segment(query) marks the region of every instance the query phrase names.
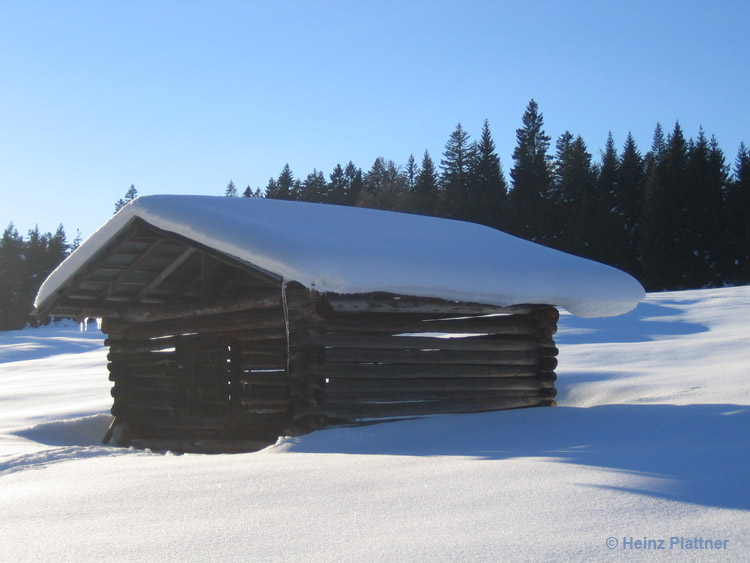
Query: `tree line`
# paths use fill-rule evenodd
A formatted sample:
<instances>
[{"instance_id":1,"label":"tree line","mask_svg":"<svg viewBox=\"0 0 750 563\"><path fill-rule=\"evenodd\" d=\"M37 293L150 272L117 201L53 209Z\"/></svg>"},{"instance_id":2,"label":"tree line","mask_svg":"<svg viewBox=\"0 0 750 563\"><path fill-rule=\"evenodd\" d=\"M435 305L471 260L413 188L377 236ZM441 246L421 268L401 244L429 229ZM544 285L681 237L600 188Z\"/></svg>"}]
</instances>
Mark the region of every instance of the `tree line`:
<instances>
[{"instance_id":1,"label":"tree line","mask_svg":"<svg viewBox=\"0 0 750 563\"><path fill-rule=\"evenodd\" d=\"M73 243L69 243L62 224L54 233L41 233L38 226L28 232L28 238L23 238L11 221L0 239L0 330L11 330L23 328L30 321L29 317L37 291L44 280L68 255L80 242L80 236L76 236Z\"/></svg>"},{"instance_id":2,"label":"tree line","mask_svg":"<svg viewBox=\"0 0 750 563\"><path fill-rule=\"evenodd\" d=\"M288 164L261 189L248 187L241 193L231 180L223 194L232 197L261 197L383 209L470 221L483 224L554 248L613 265L637 277L649 291L686 289L750 283L750 150L742 143L733 164L729 165L716 139L699 130L697 138L686 138L678 122L668 134L657 123L649 150L643 153L630 133L619 151L610 133L598 158L594 158L582 137L565 130L552 145L537 103L532 99L525 109L512 156L512 166L507 179L486 119L475 141L459 123L449 137L437 163L426 150L419 162L412 154L402 166L380 156L366 172L350 161L345 165L337 164L327 176L317 168L302 178L296 178ZM0 331L24 326L40 283L79 242L67 243L62 225L55 234L42 234L35 227L24 240L11 223L0 241ZM115 205L115 212L139 195L133 184Z\"/></svg>"},{"instance_id":3,"label":"tree line","mask_svg":"<svg viewBox=\"0 0 750 563\"><path fill-rule=\"evenodd\" d=\"M523 115L521 127L517 131L509 182L506 178L487 120L475 142L459 122L447 140L442 156L437 165L427 150L419 163L412 155L402 167L380 156L366 172L351 162L336 165L328 177L316 169L303 178L295 178L288 164L266 186L264 192L246 187L243 196L325 203L400 211L477 222L556 249L613 265L637 277L649 291L686 289L750 283L750 153L743 142L731 167L716 139L699 130L697 138L686 139L678 121L668 134L657 123L649 151L643 153L630 133L619 152L610 133L596 160L582 137L566 131L557 138L553 150L537 103L531 99ZM224 195L239 195L231 181Z\"/></svg>"}]
</instances>

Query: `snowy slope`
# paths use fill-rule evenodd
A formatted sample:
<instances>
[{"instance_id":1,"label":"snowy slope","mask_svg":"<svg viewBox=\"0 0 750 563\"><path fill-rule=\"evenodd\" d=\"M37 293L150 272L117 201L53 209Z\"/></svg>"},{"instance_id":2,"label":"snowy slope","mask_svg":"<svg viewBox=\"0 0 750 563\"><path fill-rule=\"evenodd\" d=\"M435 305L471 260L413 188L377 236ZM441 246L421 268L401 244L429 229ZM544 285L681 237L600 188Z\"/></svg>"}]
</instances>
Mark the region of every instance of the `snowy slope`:
<instances>
[{"instance_id":1,"label":"snowy slope","mask_svg":"<svg viewBox=\"0 0 750 563\"><path fill-rule=\"evenodd\" d=\"M237 455L166 455L100 446L97 440L108 420L110 400L101 335L76 332L76 328L51 328L0 334L0 560L7 561L489 561L748 560L750 519L750 287L652 294L630 314L610 319L588 320L564 314L558 335L560 406L468 415L443 416L357 428L322 431L298 438L284 438L263 452ZM664 551L635 548L645 537L656 548L663 539ZM723 547L706 551L707 539Z\"/></svg>"},{"instance_id":2,"label":"snowy slope","mask_svg":"<svg viewBox=\"0 0 750 563\"><path fill-rule=\"evenodd\" d=\"M58 288L136 217L164 230L174 232L246 262L321 291L352 293L382 291L504 305L523 303L555 304L583 317L611 316L630 311L644 296L643 288L634 278L614 268L547 248L490 228L466 222L360 208L263 199L166 195L140 197L123 208L51 274L38 293L37 305L43 304Z\"/></svg>"}]
</instances>

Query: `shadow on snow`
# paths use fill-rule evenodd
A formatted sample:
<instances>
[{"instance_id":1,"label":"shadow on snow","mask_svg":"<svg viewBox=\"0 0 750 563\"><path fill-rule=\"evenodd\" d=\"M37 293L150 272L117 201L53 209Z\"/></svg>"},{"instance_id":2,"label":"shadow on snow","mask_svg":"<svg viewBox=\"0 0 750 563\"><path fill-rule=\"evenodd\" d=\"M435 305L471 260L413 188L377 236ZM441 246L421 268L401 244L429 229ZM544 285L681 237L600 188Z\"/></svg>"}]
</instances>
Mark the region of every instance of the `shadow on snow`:
<instances>
[{"instance_id":1,"label":"shadow on snow","mask_svg":"<svg viewBox=\"0 0 750 563\"><path fill-rule=\"evenodd\" d=\"M589 319L581 318L565 313L561 315L555 340L558 345L566 345L604 343L632 343L645 342L706 332L708 327L680 319L681 309L650 302L642 302L633 311L621 316L609 318L604 321L598 318Z\"/></svg>"},{"instance_id":2,"label":"shadow on snow","mask_svg":"<svg viewBox=\"0 0 750 563\"><path fill-rule=\"evenodd\" d=\"M443 416L351 429L347 428L324 430L296 439L286 439L279 445L284 451L376 455L465 456L488 460L534 457L549 458L554 461L611 470L645 478L635 489L630 478L627 486L607 488L701 505L750 510L750 488L746 485L750 471L750 407L738 405L699 404L683 406L663 405L612 405L584 408L563 407L526 409L455 416Z\"/></svg>"}]
</instances>

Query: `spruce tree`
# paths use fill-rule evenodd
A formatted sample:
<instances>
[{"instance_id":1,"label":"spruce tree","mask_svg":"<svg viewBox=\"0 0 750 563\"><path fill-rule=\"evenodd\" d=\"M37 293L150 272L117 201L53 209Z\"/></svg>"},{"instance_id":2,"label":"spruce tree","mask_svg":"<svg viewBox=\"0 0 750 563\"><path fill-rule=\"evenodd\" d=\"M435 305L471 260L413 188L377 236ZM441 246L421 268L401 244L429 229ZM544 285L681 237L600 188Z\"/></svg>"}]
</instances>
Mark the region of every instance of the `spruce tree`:
<instances>
[{"instance_id":1,"label":"spruce tree","mask_svg":"<svg viewBox=\"0 0 750 563\"><path fill-rule=\"evenodd\" d=\"M710 145L701 127L696 143L689 144L686 182L683 189L684 197L682 219L686 261L684 274L684 287L699 287L717 284L723 277L724 245L722 234L722 217L723 195L727 180L727 172L723 154L713 139Z\"/></svg>"},{"instance_id":2,"label":"spruce tree","mask_svg":"<svg viewBox=\"0 0 750 563\"><path fill-rule=\"evenodd\" d=\"M669 289L674 290L684 288L686 284L685 274L689 260L689 250L685 211L686 207L684 187L688 184L688 147L680 126L676 123L673 133L669 135L662 148L659 140L661 136L661 127L657 125L651 152L647 156L648 171L644 199L641 235L640 239L643 269L642 279L649 290Z\"/></svg>"},{"instance_id":3,"label":"spruce tree","mask_svg":"<svg viewBox=\"0 0 750 563\"><path fill-rule=\"evenodd\" d=\"M581 256L592 257L598 223L599 202L596 193L596 176L592 162L592 158L581 136L573 137L567 130L558 139L556 146L557 150L553 168L554 172L554 183L553 192L555 196L557 213L550 213L549 219L558 229L550 241L553 246Z\"/></svg>"},{"instance_id":4,"label":"spruce tree","mask_svg":"<svg viewBox=\"0 0 750 563\"><path fill-rule=\"evenodd\" d=\"M328 185L322 171L314 169L301 184L296 200L318 203L325 203L328 199Z\"/></svg>"},{"instance_id":5,"label":"spruce tree","mask_svg":"<svg viewBox=\"0 0 750 563\"><path fill-rule=\"evenodd\" d=\"M25 277L25 244L12 221L5 230L0 241L0 330L16 330L24 327L31 309L31 304L28 298L28 291L29 281Z\"/></svg>"},{"instance_id":6,"label":"spruce tree","mask_svg":"<svg viewBox=\"0 0 750 563\"><path fill-rule=\"evenodd\" d=\"M358 200L364 184L362 169L354 165L350 160L344 170L345 184L345 191L344 204L347 205L354 206Z\"/></svg>"},{"instance_id":7,"label":"spruce tree","mask_svg":"<svg viewBox=\"0 0 750 563\"><path fill-rule=\"evenodd\" d=\"M288 163L283 168L277 179L278 180L270 179L265 191L265 197L271 199L276 199L287 200L294 199L294 191L295 183L294 178Z\"/></svg>"},{"instance_id":8,"label":"spruce tree","mask_svg":"<svg viewBox=\"0 0 750 563\"><path fill-rule=\"evenodd\" d=\"M399 170L393 161L378 157L371 168L364 176L363 187L358 200L358 206L386 210L399 210L406 190L406 178Z\"/></svg>"},{"instance_id":9,"label":"spruce tree","mask_svg":"<svg viewBox=\"0 0 750 563\"><path fill-rule=\"evenodd\" d=\"M750 283L750 152L744 143L741 143L735 160L733 177L727 188L725 214L728 274L729 282L737 284L745 284Z\"/></svg>"},{"instance_id":10,"label":"spruce tree","mask_svg":"<svg viewBox=\"0 0 750 563\"><path fill-rule=\"evenodd\" d=\"M226 188L224 195L227 197L237 197L238 193L236 188L232 180L230 180L230 181Z\"/></svg>"},{"instance_id":11,"label":"spruce tree","mask_svg":"<svg viewBox=\"0 0 750 563\"><path fill-rule=\"evenodd\" d=\"M619 162L618 177L613 196L615 210L624 230L626 238L625 260L621 267L637 277L641 275L641 265L639 247L640 228L645 187L645 176L644 161L630 132L628 134Z\"/></svg>"},{"instance_id":12,"label":"spruce tree","mask_svg":"<svg viewBox=\"0 0 750 563\"><path fill-rule=\"evenodd\" d=\"M435 215L439 205L438 176L435 166L429 153L426 149L415 182L412 200L412 206L413 212L423 215Z\"/></svg>"},{"instance_id":13,"label":"spruce tree","mask_svg":"<svg viewBox=\"0 0 750 563\"><path fill-rule=\"evenodd\" d=\"M539 111L537 103L532 99L529 103L522 118L522 127L516 130L517 145L513 153L514 165L510 172L513 183L513 187L508 197L509 215L507 225L514 234L532 240L543 242L550 238L548 226L551 212L550 197L550 169L548 151L550 138L545 133L543 127L543 116Z\"/></svg>"},{"instance_id":14,"label":"spruce tree","mask_svg":"<svg viewBox=\"0 0 750 563\"><path fill-rule=\"evenodd\" d=\"M594 227L595 233L593 240L592 257L622 269L627 268L628 242L622 206L618 200L619 192L619 160L612 133L609 132L605 146L601 154L601 160L596 181L596 190L598 197L597 223Z\"/></svg>"},{"instance_id":15,"label":"spruce tree","mask_svg":"<svg viewBox=\"0 0 750 563\"><path fill-rule=\"evenodd\" d=\"M496 152L495 144L490 131L489 122L485 118L480 138L475 147L475 158L469 190L470 199L468 203L468 220L501 229L505 202L507 194L507 184L504 177L500 160Z\"/></svg>"},{"instance_id":16,"label":"spruce tree","mask_svg":"<svg viewBox=\"0 0 750 563\"><path fill-rule=\"evenodd\" d=\"M406 188L409 192L413 192L416 182L416 178L419 172L419 167L417 164L413 155L410 155L407 161L406 167L404 171L404 175L406 179Z\"/></svg>"},{"instance_id":17,"label":"spruce tree","mask_svg":"<svg viewBox=\"0 0 750 563\"><path fill-rule=\"evenodd\" d=\"M459 122L446 144L440 164L441 168L440 185L444 199L443 206L443 215L457 219L468 219L469 214L468 203L470 195L471 167L474 153L472 144L470 144L468 134L462 127Z\"/></svg>"},{"instance_id":18,"label":"spruce tree","mask_svg":"<svg viewBox=\"0 0 750 563\"><path fill-rule=\"evenodd\" d=\"M124 198L118 200L115 204L115 214L123 207L138 197L138 193L136 189L132 183L130 187L126 192Z\"/></svg>"},{"instance_id":19,"label":"spruce tree","mask_svg":"<svg viewBox=\"0 0 750 563\"><path fill-rule=\"evenodd\" d=\"M329 203L334 204L342 205L346 203L347 187L347 181L343 167L339 164L337 164L329 176L328 187L329 185Z\"/></svg>"}]
</instances>

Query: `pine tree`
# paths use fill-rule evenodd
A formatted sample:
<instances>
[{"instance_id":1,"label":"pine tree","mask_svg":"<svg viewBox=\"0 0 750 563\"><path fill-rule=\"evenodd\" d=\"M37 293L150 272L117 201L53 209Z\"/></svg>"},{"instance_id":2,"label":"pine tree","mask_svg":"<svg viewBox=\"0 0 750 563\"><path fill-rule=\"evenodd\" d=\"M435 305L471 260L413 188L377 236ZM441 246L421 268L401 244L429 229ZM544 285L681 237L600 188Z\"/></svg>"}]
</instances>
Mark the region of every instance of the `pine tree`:
<instances>
[{"instance_id":1,"label":"pine tree","mask_svg":"<svg viewBox=\"0 0 750 563\"><path fill-rule=\"evenodd\" d=\"M263 196L262 192L261 192L260 188L255 188L257 189L253 191L249 184L243 192L242 197L245 198L262 198Z\"/></svg>"},{"instance_id":2,"label":"pine tree","mask_svg":"<svg viewBox=\"0 0 750 563\"><path fill-rule=\"evenodd\" d=\"M70 246L70 251L72 252L74 251L81 245L82 241L82 234L80 230L81 229L76 229L76 235L73 240Z\"/></svg>"},{"instance_id":3,"label":"pine tree","mask_svg":"<svg viewBox=\"0 0 750 563\"><path fill-rule=\"evenodd\" d=\"M592 257L600 261L622 268L627 268L628 243L623 210L617 199L619 194L619 160L612 133L609 132L605 146L601 154L601 162L599 166L596 182L596 190L598 197L597 224L594 226L595 232L592 243Z\"/></svg>"},{"instance_id":4,"label":"pine tree","mask_svg":"<svg viewBox=\"0 0 750 563\"><path fill-rule=\"evenodd\" d=\"M555 196L557 213L551 214L552 221L557 227L558 231L553 235L551 243L556 247L581 256L592 257L594 253L593 248L594 238L599 235L596 231L598 224L599 203L596 193L596 176L592 162L592 157L580 135L574 138L571 133L566 131L558 139L556 146L556 155L553 167L554 173L553 192Z\"/></svg>"},{"instance_id":5,"label":"pine tree","mask_svg":"<svg viewBox=\"0 0 750 563\"><path fill-rule=\"evenodd\" d=\"M416 176L412 200L412 208L414 213L425 215L435 215L439 205L438 175L433 162L428 151L426 150L423 157L419 172Z\"/></svg>"},{"instance_id":6,"label":"pine tree","mask_svg":"<svg viewBox=\"0 0 750 563\"><path fill-rule=\"evenodd\" d=\"M230 180L230 181L226 188L224 195L227 197L237 197L238 193L236 188L232 180Z\"/></svg>"},{"instance_id":7,"label":"pine tree","mask_svg":"<svg viewBox=\"0 0 750 563\"><path fill-rule=\"evenodd\" d=\"M294 191L295 183L294 178L288 163L283 168L277 180L270 179L265 191L265 197L271 199L276 199L287 200L294 199Z\"/></svg>"},{"instance_id":8,"label":"pine tree","mask_svg":"<svg viewBox=\"0 0 750 563\"><path fill-rule=\"evenodd\" d=\"M545 133L543 127L543 116L539 111L537 103L532 99L525 110L522 120L523 126L516 130L517 145L513 153L514 165L510 172L513 183L508 199L509 213L507 225L514 234L532 240L543 242L550 238L548 225L550 209L550 190L551 182L548 152L550 138Z\"/></svg>"},{"instance_id":9,"label":"pine tree","mask_svg":"<svg viewBox=\"0 0 750 563\"><path fill-rule=\"evenodd\" d=\"M409 192L413 192L416 182L416 178L419 172L419 167L417 164L413 155L410 155L407 161L406 167L404 171L404 175L406 179L406 188Z\"/></svg>"},{"instance_id":10,"label":"pine tree","mask_svg":"<svg viewBox=\"0 0 750 563\"><path fill-rule=\"evenodd\" d=\"M115 204L115 214L123 207L138 197L138 193L136 189L132 183L130 187L127 191L123 199L119 199Z\"/></svg>"},{"instance_id":11,"label":"pine tree","mask_svg":"<svg viewBox=\"0 0 750 563\"><path fill-rule=\"evenodd\" d=\"M728 281L737 284L745 284L750 283L750 152L744 143L741 143L735 160L733 179L729 184L726 195L726 213L725 218L728 273Z\"/></svg>"},{"instance_id":12,"label":"pine tree","mask_svg":"<svg viewBox=\"0 0 750 563\"><path fill-rule=\"evenodd\" d=\"M363 187L364 182L362 170L349 161L344 170L345 184L346 185L344 203L346 205L355 206Z\"/></svg>"},{"instance_id":13,"label":"pine tree","mask_svg":"<svg viewBox=\"0 0 750 563\"><path fill-rule=\"evenodd\" d=\"M0 330L16 330L24 327L31 309L27 294L29 285L24 277L25 271L25 245L23 239L19 234L12 221L4 232L0 242Z\"/></svg>"},{"instance_id":14,"label":"pine tree","mask_svg":"<svg viewBox=\"0 0 750 563\"><path fill-rule=\"evenodd\" d=\"M446 144L440 164L441 168L440 185L444 198L443 207L443 212L446 216L457 219L468 219L469 211L467 205L470 195L471 166L474 152L473 147L470 143L468 134L462 127L459 122Z\"/></svg>"},{"instance_id":15,"label":"pine tree","mask_svg":"<svg viewBox=\"0 0 750 563\"><path fill-rule=\"evenodd\" d=\"M485 119L480 138L475 147L475 157L469 191L470 197L468 208L468 219L475 222L501 229L505 202L507 195L507 184L503 174L500 159L496 152L495 144L490 131L489 122Z\"/></svg>"},{"instance_id":16,"label":"pine tree","mask_svg":"<svg viewBox=\"0 0 750 563\"><path fill-rule=\"evenodd\" d=\"M640 228L645 187L645 178L644 161L631 134L629 132L619 162L618 177L613 198L614 208L624 230L626 243L624 262L619 266L635 276L640 276L641 270L639 247Z\"/></svg>"},{"instance_id":17,"label":"pine tree","mask_svg":"<svg viewBox=\"0 0 750 563\"><path fill-rule=\"evenodd\" d=\"M661 149L660 147L661 127L657 125L651 152L647 156L647 176L643 210L641 235L640 239L643 270L642 278L648 290L672 289L672 290L684 288L686 284L685 274L689 260L688 255L691 251L688 247L686 229L690 228L686 223L685 212L686 208L684 188L688 182L688 145L678 122Z\"/></svg>"},{"instance_id":18,"label":"pine tree","mask_svg":"<svg viewBox=\"0 0 750 563\"><path fill-rule=\"evenodd\" d=\"M724 156L714 138L710 144L701 128L696 142L689 144L686 183L683 188L684 195L683 230L686 252L686 262L684 274L684 287L699 287L717 284L724 276L724 249L722 217L723 196L728 177Z\"/></svg>"},{"instance_id":19,"label":"pine tree","mask_svg":"<svg viewBox=\"0 0 750 563\"><path fill-rule=\"evenodd\" d=\"M130 187L127 191L125 195L125 199L126 203L128 203L138 197L138 193L136 189L132 183Z\"/></svg>"},{"instance_id":20,"label":"pine tree","mask_svg":"<svg viewBox=\"0 0 750 563\"><path fill-rule=\"evenodd\" d=\"M364 176L362 188L357 205L363 207L388 210L396 210L400 208L402 199L406 191L406 178L399 170L393 161L378 157L371 168Z\"/></svg>"},{"instance_id":21,"label":"pine tree","mask_svg":"<svg viewBox=\"0 0 750 563\"><path fill-rule=\"evenodd\" d=\"M319 203L327 202L328 196L328 185L322 172L314 169L301 184L298 197L296 199L303 201Z\"/></svg>"}]
</instances>

